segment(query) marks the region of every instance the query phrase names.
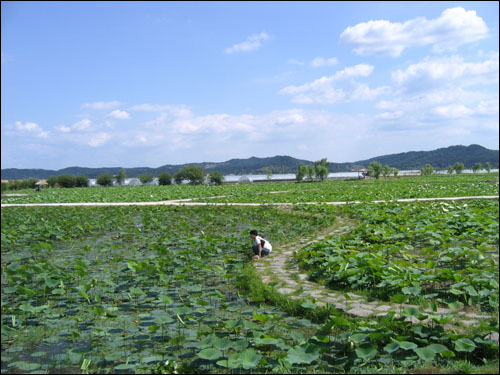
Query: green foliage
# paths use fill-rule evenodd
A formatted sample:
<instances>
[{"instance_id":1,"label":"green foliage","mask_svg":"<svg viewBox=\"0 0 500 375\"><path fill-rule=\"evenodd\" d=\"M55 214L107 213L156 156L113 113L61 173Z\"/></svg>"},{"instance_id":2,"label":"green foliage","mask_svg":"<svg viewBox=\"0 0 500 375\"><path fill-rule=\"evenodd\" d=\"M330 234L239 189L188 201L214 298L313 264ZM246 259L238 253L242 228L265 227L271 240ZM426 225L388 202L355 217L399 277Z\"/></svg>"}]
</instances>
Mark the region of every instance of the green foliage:
<instances>
[{"instance_id":1,"label":"green foliage","mask_svg":"<svg viewBox=\"0 0 500 375\"><path fill-rule=\"evenodd\" d=\"M489 174L491 171L491 164L488 162L485 163L485 168Z\"/></svg>"},{"instance_id":2,"label":"green foliage","mask_svg":"<svg viewBox=\"0 0 500 375\"><path fill-rule=\"evenodd\" d=\"M222 185L222 184L224 180L224 176L221 172L215 171L208 173L208 175L209 183L213 185Z\"/></svg>"},{"instance_id":3,"label":"green foliage","mask_svg":"<svg viewBox=\"0 0 500 375\"><path fill-rule=\"evenodd\" d=\"M456 162L454 166L454 171L455 169L456 174L459 174L463 172L464 168L465 168L463 163L457 162Z\"/></svg>"},{"instance_id":4,"label":"green foliage","mask_svg":"<svg viewBox=\"0 0 500 375\"><path fill-rule=\"evenodd\" d=\"M449 165L447 169L447 173L449 174L453 174L454 168L452 165Z\"/></svg>"},{"instance_id":5,"label":"green foliage","mask_svg":"<svg viewBox=\"0 0 500 375\"><path fill-rule=\"evenodd\" d=\"M327 161L327 157L322 159L314 163L315 173L316 177L323 181L328 177L328 169L330 165L331 164Z\"/></svg>"},{"instance_id":6,"label":"green foliage","mask_svg":"<svg viewBox=\"0 0 500 375\"><path fill-rule=\"evenodd\" d=\"M308 165L307 168L307 174L309 181L313 181L315 177L316 171L314 165Z\"/></svg>"},{"instance_id":7,"label":"green foliage","mask_svg":"<svg viewBox=\"0 0 500 375\"><path fill-rule=\"evenodd\" d=\"M472 169L474 173L483 169L482 163L479 162L475 164Z\"/></svg>"},{"instance_id":8,"label":"green foliage","mask_svg":"<svg viewBox=\"0 0 500 375\"><path fill-rule=\"evenodd\" d=\"M47 182L49 187L55 187L57 183L57 177L55 176L51 176L47 178Z\"/></svg>"},{"instance_id":9,"label":"green foliage","mask_svg":"<svg viewBox=\"0 0 500 375\"><path fill-rule=\"evenodd\" d=\"M340 238L334 238L308 246L298 254L299 263L316 279L323 280L333 288L345 290L365 290L376 298L388 300L399 295L417 299L422 296L428 300L435 298L438 303L449 303L453 301L487 310L494 310L498 294L498 262L490 255L498 251L498 200L458 202L397 203L378 205L372 204L356 205L349 208L350 214L360 219L360 226Z\"/></svg>"},{"instance_id":10,"label":"green foliage","mask_svg":"<svg viewBox=\"0 0 500 375\"><path fill-rule=\"evenodd\" d=\"M426 164L421 170L421 175L426 176L430 175L434 173L434 169L430 164Z\"/></svg>"},{"instance_id":11,"label":"green foliage","mask_svg":"<svg viewBox=\"0 0 500 375\"><path fill-rule=\"evenodd\" d=\"M167 172L163 172L158 175L158 181L159 185L163 186L172 184L172 176Z\"/></svg>"},{"instance_id":12,"label":"green foliage","mask_svg":"<svg viewBox=\"0 0 500 375\"><path fill-rule=\"evenodd\" d=\"M191 185L198 185L204 183L204 178L203 167L195 165L191 165L183 168L174 175L174 178L178 184L184 180L188 180Z\"/></svg>"},{"instance_id":13,"label":"green foliage","mask_svg":"<svg viewBox=\"0 0 500 375\"><path fill-rule=\"evenodd\" d=\"M2 185L2 191L13 190L27 189L31 189L35 188L36 185L35 185L38 180L35 178L28 178L30 179L18 180L12 180L7 182L3 182Z\"/></svg>"},{"instance_id":14,"label":"green foliage","mask_svg":"<svg viewBox=\"0 0 500 375\"><path fill-rule=\"evenodd\" d=\"M384 165L382 172L383 176L386 177L390 175L392 170L389 166L390 165Z\"/></svg>"},{"instance_id":15,"label":"green foliage","mask_svg":"<svg viewBox=\"0 0 500 375\"><path fill-rule=\"evenodd\" d=\"M308 173L308 167L305 165L301 163L300 163L297 168L296 179L298 182L302 182L302 181Z\"/></svg>"},{"instance_id":16,"label":"green foliage","mask_svg":"<svg viewBox=\"0 0 500 375\"><path fill-rule=\"evenodd\" d=\"M97 177L96 182L98 185L105 186L112 186L113 181L113 177L108 173L103 173Z\"/></svg>"},{"instance_id":17,"label":"green foliage","mask_svg":"<svg viewBox=\"0 0 500 375\"><path fill-rule=\"evenodd\" d=\"M57 184L62 187L67 188L71 188L75 186L76 184L75 177L71 175L67 174L62 174L57 177Z\"/></svg>"},{"instance_id":18,"label":"green foliage","mask_svg":"<svg viewBox=\"0 0 500 375\"><path fill-rule=\"evenodd\" d=\"M377 179L378 179L382 171L382 166L379 162L375 161L372 161L368 167L368 174L370 177L374 177Z\"/></svg>"},{"instance_id":19,"label":"green foliage","mask_svg":"<svg viewBox=\"0 0 500 375\"><path fill-rule=\"evenodd\" d=\"M152 174L141 174L139 177L140 182L143 184L147 184L152 182L154 177Z\"/></svg>"},{"instance_id":20,"label":"green foliage","mask_svg":"<svg viewBox=\"0 0 500 375\"><path fill-rule=\"evenodd\" d=\"M118 174L114 176L115 180L118 185L122 185L126 178L126 173L125 169L122 168L118 173Z\"/></svg>"},{"instance_id":21,"label":"green foliage","mask_svg":"<svg viewBox=\"0 0 500 375\"><path fill-rule=\"evenodd\" d=\"M75 177L75 187L88 187L89 185L89 180L87 176L83 175L80 175Z\"/></svg>"}]
</instances>

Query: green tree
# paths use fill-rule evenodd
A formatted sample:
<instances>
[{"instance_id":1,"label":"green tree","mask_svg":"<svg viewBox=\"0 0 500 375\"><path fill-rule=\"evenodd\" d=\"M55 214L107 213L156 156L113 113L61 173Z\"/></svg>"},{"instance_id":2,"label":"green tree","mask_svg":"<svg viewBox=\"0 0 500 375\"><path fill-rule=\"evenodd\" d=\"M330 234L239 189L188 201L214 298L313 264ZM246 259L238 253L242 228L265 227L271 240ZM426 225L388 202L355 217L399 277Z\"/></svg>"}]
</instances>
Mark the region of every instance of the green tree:
<instances>
[{"instance_id":1,"label":"green tree","mask_svg":"<svg viewBox=\"0 0 500 375\"><path fill-rule=\"evenodd\" d=\"M315 166L313 165L308 165L307 168L307 175L309 179L309 181L313 181L315 176Z\"/></svg>"},{"instance_id":2,"label":"green tree","mask_svg":"<svg viewBox=\"0 0 500 375\"><path fill-rule=\"evenodd\" d=\"M122 185L126 178L126 173L125 169L122 168L117 175L114 176L115 180L117 184Z\"/></svg>"},{"instance_id":3,"label":"green tree","mask_svg":"<svg viewBox=\"0 0 500 375\"><path fill-rule=\"evenodd\" d=\"M491 164L488 162L485 163L485 168L489 174L491 171Z\"/></svg>"},{"instance_id":4,"label":"green tree","mask_svg":"<svg viewBox=\"0 0 500 375\"><path fill-rule=\"evenodd\" d=\"M393 171L393 175L396 177L398 174L399 173L399 169L395 168L393 168L392 171Z\"/></svg>"},{"instance_id":5,"label":"green tree","mask_svg":"<svg viewBox=\"0 0 500 375\"><path fill-rule=\"evenodd\" d=\"M434 170L433 167L429 164L424 164L426 165L422 168L421 169L421 175L426 175L424 176L431 175L433 172L434 174Z\"/></svg>"},{"instance_id":6,"label":"green tree","mask_svg":"<svg viewBox=\"0 0 500 375\"><path fill-rule=\"evenodd\" d=\"M98 176L96 180L96 183L101 186L112 186L113 182L113 178L111 174L107 173L103 173Z\"/></svg>"},{"instance_id":7,"label":"green tree","mask_svg":"<svg viewBox=\"0 0 500 375\"><path fill-rule=\"evenodd\" d=\"M377 179L378 179L382 171L382 166L379 162L375 161L371 162L368 168L368 175Z\"/></svg>"},{"instance_id":8,"label":"green tree","mask_svg":"<svg viewBox=\"0 0 500 375\"><path fill-rule=\"evenodd\" d=\"M158 181L159 185L171 185L172 181L172 176L167 172L163 172L158 175Z\"/></svg>"},{"instance_id":9,"label":"green tree","mask_svg":"<svg viewBox=\"0 0 500 375\"><path fill-rule=\"evenodd\" d=\"M389 176L391 172L391 167L390 169L389 165L385 165L382 170L382 173L384 177L385 177Z\"/></svg>"},{"instance_id":10,"label":"green tree","mask_svg":"<svg viewBox=\"0 0 500 375\"><path fill-rule=\"evenodd\" d=\"M478 162L473 166L473 171L475 174L478 170L479 171L483 169L482 163Z\"/></svg>"},{"instance_id":11,"label":"green tree","mask_svg":"<svg viewBox=\"0 0 500 375\"><path fill-rule=\"evenodd\" d=\"M453 166L449 165L447 169L447 173L449 174L453 174L454 169Z\"/></svg>"},{"instance_id":12,"label":"green tree","mask_svg":"<svg viewBox=\"0 0 500 375\"><path fill-rule=\"evenodd\" d=\"M465 168L463 163L457 162L456 162L454 166L454 171L455 169L456 174L459 174L463 172L464 168Z\"/></svg>"},{"instance_id":13,"label":"green tree","mask_svg":"<svg viewBox=\"0 0 500 375\"><path fill-rule=\"evenodd\" d=\"M147 184L153 181L154 176L151 174L142 174L139 176L139 180L140 180L142 184Z\"/></svg>"},{"instance_id":14,"label":"green tree","mask_svg":"<svg viewBox=\"0 0 500 375\"><path fill-rule=\"evenodd\" d=\"M57 177L55 176L50 176L49 178L48 176L47 182L49 187L55 187L57 183Z\"/></svg>"},{"instance_id":15,"label":"green tree","mask_svg":"<svg viewBox=\"0 0 500 375\"><path fill-rule=\"evenodd\" d=\"M88 187L89 185L89 180L87 176L83 175L80 175L75 177L75 186L78 187Z\"/></svg>"},{"instance_id":16,"label":"green tree","mask_svg":"<svg viewBox=\"0 0 500 375\"><path fill-rule=\"evenodd\" d=\"M62 174L57 177L57 182L61 187L70 188L74 187L76 183L75 180L74 176L67 174Z\"/></svg>"},{"instance_id":17,"label":"green tree","mask_svg":"<svg viewBox=\"0 0 500 375\"><path fill-rule=\"evenodd\" d=\"M183 173L179 170L179 171L175 173L173 177L175 181L176 184L182 184L184 177Z\"/></svg>"},{"instance_id":18,"label":"green tree","mask_svg":"<svg viewBox=\"0 0 500 375\"><path fill-rule=\"evenodd\" d=\"M271 169L267 167L263 169L264 173L266 173L267 179L267 180L271 180L272 178L272 174L273 174Z\"/></svg>"},{"instance_id":19,"label":"green tree","mask_svg":"<svg viewBox=\"0 0 500 375\"><path fill-rule=\"evenodd\" d=\"M210 185L211 184L218 185L222 185L222 184L224 180L224 176L221 172L217 171L211 171L208 176Z\"/></svg>"},{"instance_id":20,"label":"green tree","mask_svg":"<svg viewBox=\"0 0 500 375\"><path fill-rule=\"evenodd\" d=\"M179 171L183 178L184 179L188 180L191 185L196 185L201 184L204 182L204 178L205 176L203 172L203 168L201 166L195 165L191 165L183 168Z\"/></svg>"},{"instance_id":21,"label":"green tree","mask_svg":"<svg viewBox=\"0 0 500 375\"><path fill-rule=\"evenodd\" d=\"M330 165L331 164L327 161L327 157L322 159L314 163L315 173L316 176L323 181L324 180L328 177L328 169Z\"/></svg>"},{"instance_id":22,"label":"green tree","mask_svg":"<svg viewBox=\"0 0 500 375\"><path fill-rule=\"evenodd\" d=\"M296 173L296 178L298 182L301 182L308 173L308 167L302 163L301 162L298 166L297 175Z\"/></svg>"}]
</instances>

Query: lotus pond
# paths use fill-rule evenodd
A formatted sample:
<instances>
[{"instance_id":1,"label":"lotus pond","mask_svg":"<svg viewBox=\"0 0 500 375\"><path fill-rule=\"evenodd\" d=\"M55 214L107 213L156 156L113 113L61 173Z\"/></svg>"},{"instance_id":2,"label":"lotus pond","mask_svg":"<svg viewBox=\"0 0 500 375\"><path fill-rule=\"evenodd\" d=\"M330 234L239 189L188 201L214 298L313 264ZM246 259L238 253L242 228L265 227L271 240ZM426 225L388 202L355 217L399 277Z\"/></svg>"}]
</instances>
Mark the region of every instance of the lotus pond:
<instances>
[{"instance_id":1,"label":"lotus pond","mask_svg":"<svg viewBox=\"0 0 500 375\"><path fill-rule=\"evenodd\" d=\"M51 188L36 192L32 189L15 191L19 194L28 194L24 196L2 196L2 203L56 203L89 202L133 202L160 201L182 199L194 199L207 202L275 203L280 202L300 203L305 202L354 201L386 200L408 198L418 198L499 195L498 172L488 174L436 175L428 176L388 178L361 180L329 180L322 182L287 183L283 182L275 182L258 184L210 186L204 185L195 186L181 185L159 186L141 186L74 188Z\"/></svg>"},{"instance_id":2,"label":"lotus pond","mask_svg":"<svg viewBox=\"0 0 500 375\"><path fill-rule=\"evenodd\" d=\"M435 202L399 204L365 204L342 207L297 205L290 208L262 207L166 207L162 206L64 207L4 207L1 212L2 278L2 373L270 373L397 372L427 364L444 368L458 360L478 365L498 362L498 344L489 334L498 330L498 200L487 201ZM260 285L250 261L248 229L256 228L277 247L303 238L313 238L321 231L334 224L339 215L347 215L360 224L341 238L330 238L303 251L316 252L311 263L302 255L301 262L318 279L329 280L330 286L348 291L360 288L352 280L361 280L391 291L388 295L373 298L425 297L437 304L459 303L468 308L490 313L492 317L471 328L443 329L452 316L432 315L432 323L414 325L405 318L424 319L429 317L414 309L402 309L402 316L397 318L392 310L383 316L369 319L353 318L327 307L319 309L306 294L302 300L292 301L273 294L272 285ZM250 191L248 200L258 200L257 195L280 198L280 194L267 194L293 186L297 194L317 194L316 187L326 193L337 184L355 191L354 184L367 184L389 197L401 197L402 182L373 182L328 181L324 184L292 184L239 186ZM223 186L202 190L217 196L228 188L236 197L240 194L236 186ZM133 187L110 189L93 188L69 191L119 191L130 198ZM479 179L482 195L488 195L499 186ZM431 269L440 270L448 279L432 280L423 276ZM358 257L361 248L373 258L367 265ZM385 273L391 267L418 271ZM459 184L457 196L469 188ZM348 250L354 262L344 255L341 250ZM177 187L198 190L201 197L202 187ZM432 195L444 186L438 182ZM426 184L429 180L417 180L415 185ZM363 277L353 277L359 271Z\"/></svg>"}]
</instances>

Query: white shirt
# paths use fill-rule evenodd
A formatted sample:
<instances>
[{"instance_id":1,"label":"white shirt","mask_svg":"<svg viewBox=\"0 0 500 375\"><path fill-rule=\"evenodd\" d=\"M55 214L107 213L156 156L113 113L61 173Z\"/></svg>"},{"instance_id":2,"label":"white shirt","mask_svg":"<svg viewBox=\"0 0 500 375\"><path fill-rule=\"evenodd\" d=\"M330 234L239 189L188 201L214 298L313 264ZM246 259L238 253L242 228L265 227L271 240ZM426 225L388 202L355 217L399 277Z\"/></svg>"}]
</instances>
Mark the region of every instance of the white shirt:
<instances>
[{"instance_id":1,"label":"white shirt","mask_svg":"<svg viewBox=\"0 0 500 375\"><path fill-rule=\"evenodd\" d=\"M266 240L259 236L256 236L255 241L254 239L254 244L257 245L261 244L261 240L264 240L265 242L263 248L268 249L270 251L272 251L272 245Z\"/></svg>"}]
</instances>

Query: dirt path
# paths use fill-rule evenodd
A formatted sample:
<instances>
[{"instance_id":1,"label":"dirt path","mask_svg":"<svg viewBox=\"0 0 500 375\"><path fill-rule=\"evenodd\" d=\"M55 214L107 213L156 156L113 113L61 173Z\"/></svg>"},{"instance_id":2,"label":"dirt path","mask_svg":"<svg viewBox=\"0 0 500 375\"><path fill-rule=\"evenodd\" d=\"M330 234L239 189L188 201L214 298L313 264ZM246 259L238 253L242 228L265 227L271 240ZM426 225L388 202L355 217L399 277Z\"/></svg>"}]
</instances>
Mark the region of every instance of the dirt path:
<instances>
[{"instance_id":1,"label":"dirt path","mask_svg":"<svg viewBox=\"0 0 500 375\"><path fill-rule=\"evenodd\" d=\"M382 301L374 301L368 302L366 297L352 293L347 293L331 290L321 285L307 280L308 276L300 270L292 254L313 243L321 241L331 235L340 235L351 230L354 223L339 217L338 222L315 238L307 238L298 243L288 244L281 246L274 246L270 256L254 261L254 265L263 282L272 284L279 293L287 295L293 299L312 299L316 305L321 306L329 305L352 316L361 317L381 316L385 315L390 311L394 311L397 318L404 307L411 307L419 309L423 314L442 315L451 314L453 317L450 323L444 325L445 329L456 329L460 326L470 326L480 324L480 320L492 318L490 315L480 314L459 310L440 308L435 312L416 305L398 304ZM490 337L497 342L499 338L498 332L491 332ZM415 323L420 323L418 319L410 317L406 319ZM431 322L430 317L421 323L427 323Z\"/></svg>"},{"instance_id":2,"label":"dirt path","mask_svg":"<svg viewBox=\"0 0 500 375\"><path fill-rule=\"evenodd\" d=\"M289 203L221 203L199 202L192 201L199 198L182 199L162 201L146 202L86 202L64 203L2 203L0 207L32 207L55 206L152 206L156 205L175 206L278 206L291 206L299 204L305 204L309 205L314 204L339 205L367 203L362 201L350 201L328 202L311 202ZM432 201L446 201L472 199L499 199L499 196L467 196L463 197L449 197L427 198L413 198L393 200L383 200L371 201L374 203L399 202Z\"/></svg>"}]
</instances>

